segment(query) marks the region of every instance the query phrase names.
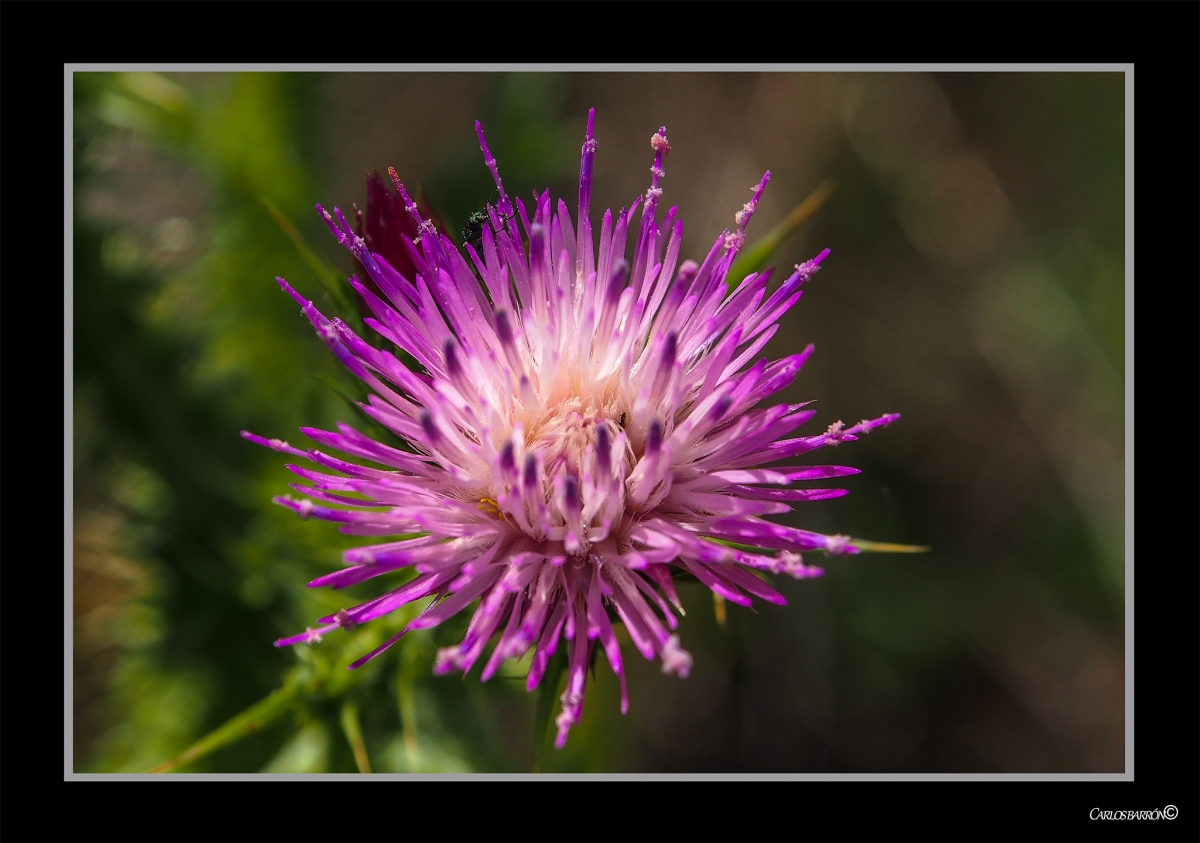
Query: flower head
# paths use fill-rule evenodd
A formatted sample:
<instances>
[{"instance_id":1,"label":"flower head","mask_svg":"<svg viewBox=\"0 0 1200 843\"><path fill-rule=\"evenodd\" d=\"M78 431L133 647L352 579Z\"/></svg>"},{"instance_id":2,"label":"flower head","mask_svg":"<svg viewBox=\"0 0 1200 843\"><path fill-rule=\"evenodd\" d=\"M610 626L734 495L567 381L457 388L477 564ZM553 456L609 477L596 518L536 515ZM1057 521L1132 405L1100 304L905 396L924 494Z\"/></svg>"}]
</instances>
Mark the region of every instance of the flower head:
<instances>
[{"instance_id":1,"label":"flower head","mask_svg":"<svg viewBox=\"0 0 1200 843\"><path fill-rule=\"evenodd\" d=\"M647 659L659 658L664 672L687 677L693 661L675 633L680 606L672 574L689 573L725 600L747 606L753 596L779 605L787 602L757 572L808 578L822 573L802 560L802 552L857 553L846 537L821 535L764 520L790 510L792 502L841 496L843 489L790 488L793 483L858 473L840 465L773 465L848 440L897 419L895 413L811 436L784 438L815 414L803 404L761 406L794 378L813 348L776 361L756 358L829 250L800 265L773 293L766 292L770 271L748 275L730 289L726 278L770 173L700 263L679 259L682 228L674 207L658 218L664 158L670 151L665 126L652 136L651 187L627 209L603 214L597 238L589 214L595 142L592 111L583 145L577 215L544 191L528 206L509 197L478 122L478 139L499 193L478 241L461 251L420 211L392 170L391 174L410 221L393 224L406 265L386 258L352 229L340 212L318 208L335 236L354 254L371 280L350 280L374 315L365 322L416 362L406 366L395 354L374 348L337 319L328 319L280 278L335 356L373 391L363 410L411 446L404 450L374 440L342 423L336 432L302 429L310 438L350 460L245 433L247 439L310 461L321 469L288 466L306 482L303 500L275 499L301 516L334 521L348 534L395 539L346 551L346 567L309 583L338 589L411 566L417 576L382 596L321 619L322 626L275 643L315 642L330 631L371 621L415 600L433 599L401 633L351 666L372 660L409 630L432 627L475 604L464 640L438 653L434 671L469 670L496 639L481 675L486 682L504 660L533 652L526 687L536 688L558 646L567 648L568 680L557 722L559 747L582 713L587 668L598 645L621 681L623 713L629 708L622 657L613 622L623 623L634 646Z\"/></svg>"}]
</instances>

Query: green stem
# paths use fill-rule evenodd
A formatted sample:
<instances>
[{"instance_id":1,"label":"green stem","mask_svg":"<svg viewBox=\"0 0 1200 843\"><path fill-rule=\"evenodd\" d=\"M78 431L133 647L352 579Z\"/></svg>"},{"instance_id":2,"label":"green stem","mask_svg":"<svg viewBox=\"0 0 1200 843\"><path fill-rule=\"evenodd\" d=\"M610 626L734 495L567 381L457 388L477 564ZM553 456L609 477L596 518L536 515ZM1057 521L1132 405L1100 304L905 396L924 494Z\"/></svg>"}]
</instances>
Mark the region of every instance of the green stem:
<instances>
[{"instance_id":1,"label":"green stem","mask_svg":"<svg viewBox=\"0 0 1200 843\"><path fill-rule=\"evenodd\" d=\"M284 685L265 698L231 719L198 741L178 756L147 771L153 773L169 772L185 764L195 761L262 729L293 709L299 701L303 685L303 678L298 670L293 670L285 681Z\"/></svg>"},{"instance_id":2,"label":"green stem","mask_svg":"<svg viewBox=\"0 0 1200 843\"><path fill-rule=\"evenodd\" d=\"M341 714L341 723L343 730L352 749L356 765L360 773L368 774L372 772L361 728L356 705L348 700L343 706Z\"/></svg>"}]
</instances>

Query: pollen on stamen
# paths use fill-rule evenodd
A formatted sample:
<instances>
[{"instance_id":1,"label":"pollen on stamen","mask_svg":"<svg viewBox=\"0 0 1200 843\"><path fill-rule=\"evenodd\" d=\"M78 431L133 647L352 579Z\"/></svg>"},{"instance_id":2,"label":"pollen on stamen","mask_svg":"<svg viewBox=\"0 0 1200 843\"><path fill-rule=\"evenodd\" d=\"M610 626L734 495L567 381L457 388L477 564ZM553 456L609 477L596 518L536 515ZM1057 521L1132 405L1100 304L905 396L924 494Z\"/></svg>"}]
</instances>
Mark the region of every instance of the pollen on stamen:
<instances>
[{"instance_id":1,"label":"pollen on stamen","mask_svg":"<svg viewBox=\"0 0 1200 843\"><path fill-rule=\"evenodd\" d=\"M735 213L735 221L738 226L742 226L746 221L747 215L753 213L755 209L753 202L746 202L741 210Z\"/></svg>"},{"instance_id":2,"label":"pollen on stamen","mask_svg":"<svg viewBox=\"0 0 1200 843\"><path fill-rule=\"evenodd\" d=\"M806 262L795 264L794 270L806 280L810 278L819 271L821 262L830 254L830 249L825 249L815 257Z\"/></svg>"},{"instance_id":3,"label":"pollen on stamen","mask_svg":"<svg viewBox=\"0 0 1200 843\"><path fill-rule=\"evenodd\" d=\"M827 429L825 436L829 445L834 446L839 445L845 435L843 430L844 426L843 422L839 420L831 424Z\"/></svg>"},{"instance_id":4,"label":"pollen on stamen","mask_svg":"<svg viewBox=\"0 0 1200 843\"><path fill-rule=\"evenodd\" d=\"M850 546L851 537L843 534L838 534L828 538L825 549L826 555L841 555L845 553Z\"/></svg>"},{"instance_id":5,"label":"pollen on stamen","mask_svg":"<svg viewBox=\"0 0 1200 843\"><path fill-rule=\"evenodd\" d=\"M652 137L650 142L652 149L656 152L661 151L664 156L670 154L671 147L667 139L663 134L656 132Z\"/></svg>"},{"instance_id":6,"label":"pollen on stamen","mask_svg":"<svg viewBox=\"0 0 1200 843\"><path fill-rule=\"evenodd\" d=\"M481 511L493 518L503 521L505 520L505 516L497 501L489 497L484 497L479 500L477 508Z\"/></svg>"}]
</instances>

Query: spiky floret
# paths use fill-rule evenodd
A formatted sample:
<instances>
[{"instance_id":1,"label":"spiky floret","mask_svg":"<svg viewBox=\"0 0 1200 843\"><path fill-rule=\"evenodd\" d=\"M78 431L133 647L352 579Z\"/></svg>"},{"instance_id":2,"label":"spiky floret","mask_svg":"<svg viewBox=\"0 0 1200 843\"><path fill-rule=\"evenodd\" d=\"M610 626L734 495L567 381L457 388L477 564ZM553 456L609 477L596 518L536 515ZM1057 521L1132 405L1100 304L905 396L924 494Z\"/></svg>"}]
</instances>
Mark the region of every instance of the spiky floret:
<instances>
[{"instance_id":1,"label":"spiky floret","mask_svg":"<svg viewBox=\"0 0 1200 843\"><path fill-rule=\"evenodd\" d=\"M400 539L347 550L344 568L309 583L337 589L410 566L417 576L382 596L321 619L322 626L275 643L315 642L330 631L371 621L413 601L433 598L404 631L351 665L357 667L379 655L409 630L433 627L478 601L461 644L439 651L434 671L469 670L496 639L480 677L486 682L504 660L533 652L526 687L537 688L561 639L567 642L568 678L557 723L559 748L581 715L587 668L598 643L621 682L621 712L629 706L621 652L609 613L613 611L644 658L660 657L663 671L687 677L693 659L680 645L674 609L682 614L672 568L692 575L724 600L750 606L752 596L782 605L786 600L754 572L814 577L822 571L803 562L801 552L857 553L847 537L818 534L764 520L802 501L841 496L845 490L789 488L793 482L847 476L858 470L841 466L774 465L889 424L896 414L804 437L784 438L815 414L803 404L760 406L794 379L813 347L777 361L755 360L829 250L802 264L772 293L766 292L770 271L748 275L730 291L726 278L770 175L769 171L701 262L679 261L682 226L673 207L658 221L664 158L670 151L665 126L654 133L651 187L625 210L603 214L597 242L589 216L595 141L593 109L583 144L577 216L543 191L529 207L507 195L479 123L477 136L500 197L481 230L480 249L466 243L464 255L422 215L393 171L389 171L418 235L404 242L413 277L405 277L352 230L339 210L319 211L336 237L361 262L371 282L350 281L375 316L365 322L419 364L411 368L365 341L338 319L328 319L279 278L339 360L374 392L362 410L411 445L411 452L380 443L341 423L337 432L302 429L314 441L362 463L244 433L247 439L313 462L323 470L291 465L305 499L276 498L301 516L335 521L346 534Z\"/></svg>"}]
</instances>

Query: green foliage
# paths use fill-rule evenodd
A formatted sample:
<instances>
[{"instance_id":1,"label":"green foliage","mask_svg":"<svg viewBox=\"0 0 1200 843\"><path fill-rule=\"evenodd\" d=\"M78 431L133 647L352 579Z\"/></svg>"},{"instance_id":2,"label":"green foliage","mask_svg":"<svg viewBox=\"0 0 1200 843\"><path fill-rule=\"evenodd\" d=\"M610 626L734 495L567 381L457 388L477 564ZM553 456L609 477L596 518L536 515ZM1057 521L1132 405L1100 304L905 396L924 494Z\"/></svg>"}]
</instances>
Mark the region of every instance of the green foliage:
<instances>
[{"instance_id":1,"label":"green foliage","mask_svg":"<svg viewBox=\"0 0 1200 843\"><path fill-rule=\"evenodd\" d=\"M348 416L371 435L388 436L354 404L367 393L335 363L273 278L281 274L328 312L361 324L345 280L309 246L328 235L313 213L310 165L293 139L307 134L302 104L311 96L316 77L233 73L192 91L156 74L81 74L76 77L77 161L89 161L88 147L132 137L203 176L209 199L205 250L195 262L165 274L138 262L143 251L128 230L76 219L75 363L78 428L94 430L95 451L77 450L77 479L89 500L122 503L154 536L139 545L139 565L163 584L134 604L154 609L151 634L123 638L129 650L114 673L109 704L116 720L79 770L214 770L315 771L359 768L361 758L376 758L377 770L469 770L501 763L480 733L487 720L450 726L445 719L492 707L496 696L514 697L518 719L526 699L511 676L495 680L484 696L430 676L435 648L429 632L409 635L387 657L350 672L346 666L393 635L413 614L405 610L352 632L332 635L319 646L277 650L270 643L319 617L374 595L371 582L342 593L306 589L303 582L329 570L353 542L322 523L301 521L269 502L295 479L272 452L262 452L236 435L244 427L283 437L303 424L329 425ZM76 188L86 188L94 174L83 165ZM129 466L113 480L110 462ZM380 710L379 694L396 701Z\"/></svg>"},{"instance_id":2,"label":"green foliage","mask_svg":"<svg viewBox=\"0 0 1200 843\"><path fill-rule=\"evenodd\" d=\"M239 724L257 729L281 715L314 680L299 684L289 654L268 645L317 608L297 580L297 571L328 565L348 542L263 506L291 477L280 465L238 438L237 430L248 427L283 434L305 422L335 418L340 401L328 387L310 378L295 378L296 369L314 371L352 391L356 386L313 345L311 331L272 280L279 273L315 296L321 279L259 199L298 217L312 194L299 153L289 139L303 132L294 103L306 94L287 77L254 74L226 77L197 99L173 82L151 74L77 76L78 160L87 160L86 147L132 131L203 174L212 197L206 248L197 262L167 276L133 266L132 276L114 272L108 245L124 231L98 231L82 219L76 223L75 366L77 391L99 396L85 408L101 434L98 452L82 455L81 478L97 497L121 498L123 486L104 483L105 463L131 460L140 479L124 496L143 501L137 518L157 528L157 538L145 544L142 563L163 581L162 594L151 595L162 613L159 636L120 666L113 695L156 715L130 718L136 728L117 729L101 742L91 769L143 769L185 748L195 736L254 704L247 714L210 740L202 756L231 743ZM239 751L246 762L274 751L269 740ZM227 752L207 761L226 769L236 756Z\"/></svg>"}]
</instances>

